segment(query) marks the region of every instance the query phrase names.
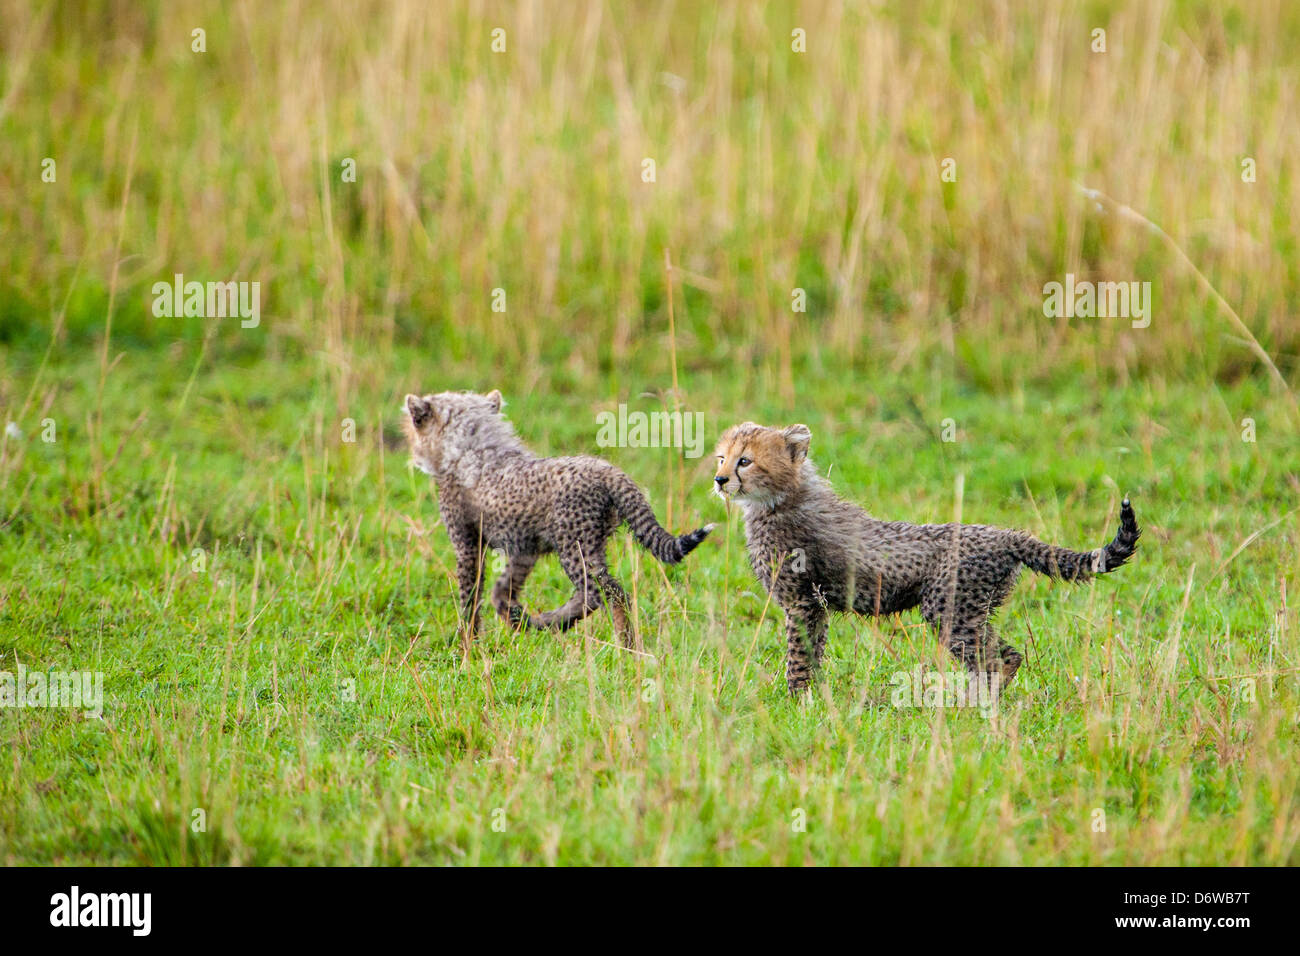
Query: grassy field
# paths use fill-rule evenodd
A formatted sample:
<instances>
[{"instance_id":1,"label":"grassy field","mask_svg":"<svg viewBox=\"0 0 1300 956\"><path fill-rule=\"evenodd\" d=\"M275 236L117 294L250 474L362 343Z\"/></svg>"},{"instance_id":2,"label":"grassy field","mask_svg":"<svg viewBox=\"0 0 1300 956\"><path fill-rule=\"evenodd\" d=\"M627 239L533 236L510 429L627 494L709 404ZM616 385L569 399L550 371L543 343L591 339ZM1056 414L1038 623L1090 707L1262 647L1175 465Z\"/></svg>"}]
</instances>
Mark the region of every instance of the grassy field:
<instances>
[{"instance_id":1,"label":"grassy field","mask_svg":"<svg viewBox=\"0 0 1300 956\"><path fill-rule=\"evenodd\" d=\"M0 630L0 672L99 672L103 715L62 707L0 707L0 860L7 864L1300 864L1300 517L1300 253L1300 6L1277 3L553 4L0 3L0 427ZM1026 575L1000 617L1027 664L995 709L896 705L895 676L950 667L919 618L833 620L825 670L808 700L786 694L781 620L747 567L741 521L709 493L712 441L730 423L809 424L813 457L838 490L883 518L1010 525L1082 550L1110 540L1126 492L1145 530L1135 561L1080 588ZM453 559L429 480L409 468L397 425L405 392L501 388L519 433L539 453L602 453L638 480L672 531L718 520L716 534L678 568L661 568L622 531L610 546L615 572L634 595L642 653L620 648L603 613L565 634L515 633L493 617L467 653L458 640ZM623 403L636 412L678 407L705 416L704 456L673 448L597 447L598 415ZM1150 281L1152 320L1044 316L1044 283ZM261 319L156 316L154 283L258 281ZM537 611L563 602L569 586L551 558L530 579L524 603Z\"/></svg>"}]
</instances>

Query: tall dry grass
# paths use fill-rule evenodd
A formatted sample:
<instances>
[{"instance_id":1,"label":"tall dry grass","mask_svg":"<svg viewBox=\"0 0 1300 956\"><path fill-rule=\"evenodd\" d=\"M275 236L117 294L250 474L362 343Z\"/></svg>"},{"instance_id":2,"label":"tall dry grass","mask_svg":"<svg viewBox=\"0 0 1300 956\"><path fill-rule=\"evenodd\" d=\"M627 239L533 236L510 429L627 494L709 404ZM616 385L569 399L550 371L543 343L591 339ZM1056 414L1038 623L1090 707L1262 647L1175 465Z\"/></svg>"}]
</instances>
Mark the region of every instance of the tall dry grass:
<instances>
[{"instance_id":1,"label":"tall dry grass","mask_svg":"<svg viewBox=\"0 0 1300 956\"><path fill-rule=\"evenodd\" d=\"M1300 9L1288 3L784 4L332 3L6 3L0 129L0 256L11 337L42 321L77 284L69 329L101 335L114 270L119 335L150 336L149 285L172 274L261 280L267 291L270 348L323 347L341 408L357 380L350 355L404 337L459 357L477 350L523 374L522 388L620 368L634 352L667 350L662 250L673 249L685 281L675 332L683 363L752 366L790 400L799 376L844 357L870 371L944 363L988 388L1054 375L1072 363L1121 384L1139 370L1159 375L1189 368L1229 379L1263 367L1184 263L1148 231L1097 208L1074 185L1099 189L1159 224L1218 289L1291 382L1296 381L1300 148L1295 54ZM1152 327L1137 334L1124 321L1044 318L1042 285L1067 273L1103 281L1150 280L1156 304ZM58 186L40 182L42 157L58 160ZM138 144L120 239L118 226L134 141ZM808 312L790 312L793 288L808 290ZM193 28L206 29L207 53L190 52ZM507 291L506 315L490 311L492 289ZM807 31L807 53L791 52L791 29ZM1257 182L1242 182L1242 158L1257 160ZM357 183L341 181L341 161L356 159ZM507 51L491 52L491 30L505 28ZM940 182L943 159L956 160L957 182ZM1091 51L1093 28L1106 29L1106 53ZM641 181L644 158L656 160L657 182Z\"/></svg>"}]
</instances>

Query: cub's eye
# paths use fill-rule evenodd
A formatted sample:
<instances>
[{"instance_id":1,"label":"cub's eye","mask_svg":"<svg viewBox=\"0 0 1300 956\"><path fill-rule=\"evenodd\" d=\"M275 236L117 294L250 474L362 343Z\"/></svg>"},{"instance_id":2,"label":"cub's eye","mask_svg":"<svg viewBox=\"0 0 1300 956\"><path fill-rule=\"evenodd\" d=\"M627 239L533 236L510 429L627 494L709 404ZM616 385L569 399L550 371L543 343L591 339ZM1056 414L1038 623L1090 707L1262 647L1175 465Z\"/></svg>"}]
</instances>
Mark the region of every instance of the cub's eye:
<instances>
[{"instance_id":1,"label":"cub's eye","mask_svg":"<svg viewBox=\"0 0 1300 956\"><path fill-rule=\"evenodd\" d=\"M738 461L738 466L743 467L750 465L752 462L750 459L743 457Z\"/></svg>"}]
</instances>

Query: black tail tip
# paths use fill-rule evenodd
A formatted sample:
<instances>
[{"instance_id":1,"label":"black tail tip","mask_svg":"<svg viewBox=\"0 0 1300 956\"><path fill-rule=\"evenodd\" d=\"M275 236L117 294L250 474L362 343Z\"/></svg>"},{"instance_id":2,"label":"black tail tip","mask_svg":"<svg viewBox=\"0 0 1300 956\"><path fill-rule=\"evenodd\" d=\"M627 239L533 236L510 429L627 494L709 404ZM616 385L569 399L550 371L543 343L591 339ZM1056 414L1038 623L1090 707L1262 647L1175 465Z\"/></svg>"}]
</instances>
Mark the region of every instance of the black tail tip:
<instances>
[{"instance_id":1,"label":"black tail tip","mask_svg":"<svg viewBox=\"0 0 1300 956\"><path fill-rule=\"evenodd\" d=\"M679 536L678 540L681 556L684 557L696 548L709 534L714 529L715 525L711 524L683 535Z\"/></svg>"},{"instance_id":2,"label":"black tail tip","mask_svg":"<svg viewBox=\"0 0 1300 956\"><path fill-rule=\"evenodd\" d=\"M1120 527L1115 539L1107 547L1107 571L1124 564L1135 552L1137 544L1142 532L1137 523L1135 514L1127 494L1121 502Z\"/></svg>"},{"instance_id":3,"label":"black tail tip","mask_svg":"<svg viewBox=\"0 0 1300 956\"><path fill-rule=\"evenodd\" d=\"M1128 496L1127 495L1122 499L1120 519L1121 517L1121 527L1127 530L1136 530L1137 526L1135 514Z\"/></svg>"}]
</instances>

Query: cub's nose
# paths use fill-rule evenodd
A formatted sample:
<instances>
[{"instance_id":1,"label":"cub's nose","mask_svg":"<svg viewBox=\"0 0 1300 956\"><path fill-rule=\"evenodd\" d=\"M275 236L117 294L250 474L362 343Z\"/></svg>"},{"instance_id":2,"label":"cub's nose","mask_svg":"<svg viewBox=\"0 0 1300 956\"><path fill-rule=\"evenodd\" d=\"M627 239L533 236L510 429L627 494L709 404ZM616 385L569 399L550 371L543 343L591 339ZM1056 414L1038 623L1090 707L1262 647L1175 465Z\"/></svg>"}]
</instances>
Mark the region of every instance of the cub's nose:
<instances>
[{"instance_id":1,"label":"cub's nose","mask_svg":"<svg viewBox=\"0 0 1300 956\"><path fill-rule=\"evenodd\" d=\"M724 475L717 475L714 479L718 486L720 488L726 485L729 481L729 477Z\"/></svg>"}]
</instances>

